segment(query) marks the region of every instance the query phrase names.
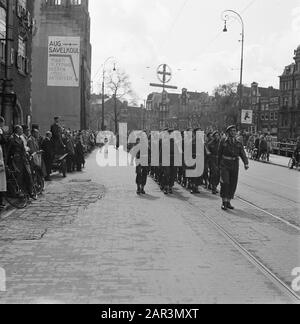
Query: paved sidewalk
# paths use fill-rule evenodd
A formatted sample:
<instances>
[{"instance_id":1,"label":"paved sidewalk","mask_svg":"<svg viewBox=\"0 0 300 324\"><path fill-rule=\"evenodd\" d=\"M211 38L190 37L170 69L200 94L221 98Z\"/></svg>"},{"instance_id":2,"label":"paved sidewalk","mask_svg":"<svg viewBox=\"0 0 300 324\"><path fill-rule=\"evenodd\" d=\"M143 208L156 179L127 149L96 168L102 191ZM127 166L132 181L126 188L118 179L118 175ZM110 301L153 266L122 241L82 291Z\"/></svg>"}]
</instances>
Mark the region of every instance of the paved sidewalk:
<instances>
[{"instance_id":1,"label":"paved sidewalk","mask_svg":"<svg viewBox=\"0 0 300 324\"><path fill-rule=\"evenodd\" d=\"M276 155L271 155L270 158L270 163L275 165L282 166L288 168L288 163L289 165L290 158L282 156Z\"/></svg>"},{"instance_id":2,"label":"paved sidewalk","mask_svg":"<svg viewBox=\"0 0 300 324\"><path fill-rule=\"evenodd\" d=\"M96 152L88 160L85 172L79 175L73 175L59 183L51 183L50 190L53 196L47 196L47 210L37 203L22 213L14 214L0 224L0 266L6 270L7 278L7 293L0 293L0 303L43 303L48 302L73 303L285 303L290 301L244 257L202 216L198 209L189 207L184 197L164 196L150 179L147 189L150 193L142 198L135 195L135 168L99 168L96 163ZM65 185L69 194L64 192Z\"/></svg>"}]
</instances>

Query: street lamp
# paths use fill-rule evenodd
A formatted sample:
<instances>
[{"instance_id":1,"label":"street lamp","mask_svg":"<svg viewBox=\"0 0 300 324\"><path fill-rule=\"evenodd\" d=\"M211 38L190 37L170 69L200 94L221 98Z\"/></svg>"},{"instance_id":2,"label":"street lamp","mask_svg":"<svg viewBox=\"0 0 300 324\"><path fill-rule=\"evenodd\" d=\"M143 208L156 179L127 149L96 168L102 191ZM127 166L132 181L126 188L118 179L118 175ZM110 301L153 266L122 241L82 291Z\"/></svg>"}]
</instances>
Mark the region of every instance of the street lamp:
<instances>
[{"instance_id":1,"label":"street lamp","mask_svg":"<svg viewBox=\"0 0 300 324\"><path fill-rule=\"evenodd\" d=\"M224 27L223 31L224 33L228 32L227 26L227 22L231 19L229 18L234 18L238 20L241 24L242 28L242 32L241 34L242 38L241 43L242 43L241 56L241 60L240 79L240 87L239 91L240 101L240 113L242 112L243 104L243 76L244 56L244 47L245 33L244 22L242 16L237 12L233 10L225 10L222 15L222 19L224 20Z\"/></svg>"},{"instance_id":2,"label":"street lamp","mask_svg":"<svg viewBox=\"0 0 300 324\"><path fill-rule=\"evenodd\" d=\"M115 59L114 57L110 57L106 59L106 60L103 64L103 72L102 89L102 119L101 130L104 131L105 129L105 75L106 71L105 69L107 64L109 60ZM116 71L116 65L114 62L114 67L113 71Z\"/></svg>"}]
</instances>

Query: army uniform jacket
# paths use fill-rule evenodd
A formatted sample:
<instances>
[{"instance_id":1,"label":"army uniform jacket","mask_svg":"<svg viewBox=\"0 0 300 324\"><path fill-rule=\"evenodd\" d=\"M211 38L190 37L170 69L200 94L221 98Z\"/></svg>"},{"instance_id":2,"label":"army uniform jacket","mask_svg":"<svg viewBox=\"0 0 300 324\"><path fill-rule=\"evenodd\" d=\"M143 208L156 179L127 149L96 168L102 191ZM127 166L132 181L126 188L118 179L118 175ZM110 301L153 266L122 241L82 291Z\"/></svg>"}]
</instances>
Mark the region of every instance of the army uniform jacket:
<instances>
[{"instance_id":1,"label":"army uniform jacket","mask_svg":"<svg viewBox=\"0 0 300 324\"><path fill-rule=\"evenodd\" d=\"M245 165L249 165L249 161L247 157L243 146L240 142L235 139L230 139L228 136L227 138L222 140L219 147L218 154L218 158L219 164L220 166L225 165L229 165L229 166L233 163L237 161L239 161L240 157Z\"/></svg>"}]
</instances>

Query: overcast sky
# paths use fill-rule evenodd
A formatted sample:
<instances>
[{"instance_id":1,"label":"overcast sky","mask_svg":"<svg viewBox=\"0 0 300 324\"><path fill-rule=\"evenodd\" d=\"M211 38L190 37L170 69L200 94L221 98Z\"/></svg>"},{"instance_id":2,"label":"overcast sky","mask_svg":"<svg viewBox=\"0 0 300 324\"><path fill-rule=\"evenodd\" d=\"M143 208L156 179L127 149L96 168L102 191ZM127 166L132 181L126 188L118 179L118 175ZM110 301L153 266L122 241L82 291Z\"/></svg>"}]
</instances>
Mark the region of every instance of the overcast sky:
<instances>
[{"instance_id":1,"label":"overcast sky","mask_svg":"<svg viewBox=\"0 0 300 324\"><path fill-rule=\"evenodd\" d=\"M93 48L93 62L92 77L94 82L93 90L99 93L101 80L98 72L106 58L113 56L117 59L118 65L128 73L134 89L142 103L149 93L156 90L148 86L150 82L157 82L156 69L159 64L166 63L172 67L174 76L171 84L181 88L186 87L189 91L207 92L211 93L216 85L224 83L239 81L239 73L241 45L239 42L241 29L239 22L233 19L228 24L228 33L222 33L223 25L221 15L224 10L231 9L240 12L244 19L245 25L245 51L244 84L251 84L254 80L262 86L270 86L279 87L279 81L278 76L282 73L285 66L293 62L293 52L300 44L300 0L195 0L90 0L90 8L92 29L91 40ZM112 67L108 64L108 70Z\"/></svg>"}]
</instances>

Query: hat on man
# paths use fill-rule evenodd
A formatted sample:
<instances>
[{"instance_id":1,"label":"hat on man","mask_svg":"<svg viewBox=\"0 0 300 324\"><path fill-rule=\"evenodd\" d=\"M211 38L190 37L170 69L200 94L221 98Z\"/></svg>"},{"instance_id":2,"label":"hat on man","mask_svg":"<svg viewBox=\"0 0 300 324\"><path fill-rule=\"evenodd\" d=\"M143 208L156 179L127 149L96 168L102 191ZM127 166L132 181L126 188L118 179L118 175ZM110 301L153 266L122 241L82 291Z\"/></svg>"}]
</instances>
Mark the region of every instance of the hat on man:
<instances>
[{"instance_id":1,"label":"hat on man","mask_svg":"<svg viewBox=\"0 0 300 324\"><path fill-rule=\"evenodd\" d=\"M35 130L39 130L40 129L39 125L35 124L32 124L32 131Z\"/></svg>"},{"instance_id":2,"label":"hat on man","mask_svg":"<svg viewBox=\"0 0 300 324\"><path fill-rule=\"evenodd\" d=\"M237 130L236 129L238 128L234 125L229 126L226 130L226 133L228 133L233 129Z\"/></svg>"}]
</instances>

